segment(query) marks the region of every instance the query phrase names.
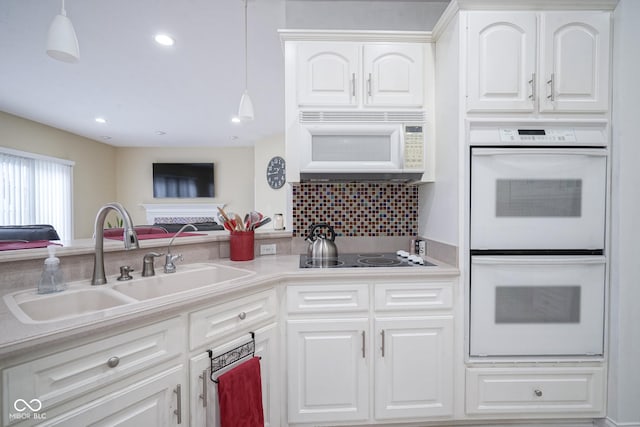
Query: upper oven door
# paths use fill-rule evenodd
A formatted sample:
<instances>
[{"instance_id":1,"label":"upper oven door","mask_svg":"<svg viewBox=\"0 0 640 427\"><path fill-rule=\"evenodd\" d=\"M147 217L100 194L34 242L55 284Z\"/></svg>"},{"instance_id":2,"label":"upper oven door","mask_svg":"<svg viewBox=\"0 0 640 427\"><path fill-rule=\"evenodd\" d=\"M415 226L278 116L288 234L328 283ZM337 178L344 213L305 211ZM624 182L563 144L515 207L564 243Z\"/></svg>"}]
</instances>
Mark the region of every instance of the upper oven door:
<instances>
[{"instance_id":1,"label":"upper oven door","mask_svg":"<svg viewBox=\"0 0 640 427\"><path fill-rule=\"evenodd\" d=\"M604 248L606 184L606 153L605 149L523 148L492 148L472 147L471 160L471 250L600 250Z\"/></svg>"}]
</instances>

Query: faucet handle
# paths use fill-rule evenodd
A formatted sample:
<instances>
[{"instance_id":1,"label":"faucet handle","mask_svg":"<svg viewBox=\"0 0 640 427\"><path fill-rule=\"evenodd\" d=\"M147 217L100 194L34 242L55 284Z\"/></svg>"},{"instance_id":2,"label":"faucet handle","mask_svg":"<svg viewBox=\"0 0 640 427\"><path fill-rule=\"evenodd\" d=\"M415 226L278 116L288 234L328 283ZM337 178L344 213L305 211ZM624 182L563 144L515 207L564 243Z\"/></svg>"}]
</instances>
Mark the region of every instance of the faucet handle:
<instances>
[{"instance_id":1,"label":"faucet handle","mask_svg":"<svg viewBox=\"0 0 640 427\"><path fill-rule=\"evenodd\" d=\"M143 267L142 276L144 277L155 276L154 263L154 258L164 255L163 253L149 252L144 255L143 260Z\"/></svg>"}]
</instances>

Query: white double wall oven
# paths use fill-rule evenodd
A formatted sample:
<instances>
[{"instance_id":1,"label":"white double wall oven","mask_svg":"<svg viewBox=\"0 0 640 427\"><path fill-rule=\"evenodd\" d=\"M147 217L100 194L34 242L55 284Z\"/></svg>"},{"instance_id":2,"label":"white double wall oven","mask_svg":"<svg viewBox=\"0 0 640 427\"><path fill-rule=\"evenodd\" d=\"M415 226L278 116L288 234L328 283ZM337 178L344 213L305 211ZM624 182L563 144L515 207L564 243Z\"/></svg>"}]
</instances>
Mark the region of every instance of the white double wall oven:
<instances>
[{"instance_id":1,"label":"white double wall oven","mask_svg":"<svg viewBox=\"0 0 640 427\"><path fill-rule=\"evenodd\" d=\"M602 356L604 351L604 328L606 284L605 232L607 198L608 126L605 121L555 122L471 122L469 128L470 169L470 256L469 357L533 356Z\"/></svg>"}]
</instances>

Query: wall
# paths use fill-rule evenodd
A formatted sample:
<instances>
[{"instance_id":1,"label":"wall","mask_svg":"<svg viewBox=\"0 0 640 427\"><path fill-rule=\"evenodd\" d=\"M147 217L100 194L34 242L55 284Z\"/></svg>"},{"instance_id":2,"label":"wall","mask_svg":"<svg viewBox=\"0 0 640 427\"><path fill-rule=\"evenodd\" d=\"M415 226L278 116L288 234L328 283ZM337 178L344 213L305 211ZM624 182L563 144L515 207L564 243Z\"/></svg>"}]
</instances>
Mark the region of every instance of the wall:
<instances>
[{"instance_id":1,"label":"wall","mask_svg":"<svg viewBox=\"0 0 640 427\"><path fill-rule=\"evenodd\" d=\"M254 184L255 194L255 200L254 205L256 210L267 216L273 217L274 213L286 213L287 197L290 187L288 183L279 189L272 189L268 184L266 180L266 171L267 165L270 159L275 156L285 157L285 151L284 134L280 134L275 136L256 142L254 149L254 162L255 180ZM263 226L267 228L272 228L273 224ZM285 224L286 229L290 229L290 224Z\"/></svg>"},{"instance_id":2,"label":"wall","mask_svg":"<svg viewBox=\"0 0 640 427\"><path fill-rule=\"evenodd\" d=\"M140 204L153 203L217 203L226 204L225 210L243 215L254 208L254 155L252 147L226 147L156 148L121 147L117 149L116 162L117 190L118 200L127 208L135 224L147 224L146 211ZM153 162L214 162L214 175L215 197L198 199L153 199L152 166ZM213 216L218 212L212 212Z\"/></svg>"},{"instance_id":3,"label":"wall","mask_svg":"<svg viewBox=\"0 0 640 427\"><path fill-rule=\"evenodd\" d=\"M73 212L74 238L92 237L95 215L102 204L116 198L116 178L114 174L116 158L116 148L111 146L41 124L0 112L0 145L5 147L75 161L73 182L74 202Z\"/></svg>"},{"instance_id":4,"label":"wall","mask_svg":"<svg viewBox=\"0 0 640 427\"><path fill-rule=\"evenodd\" d=\"M640 149L637 133L637 121L640 114L640 87L637 81L640 71L640 53L636 45L640 37L640 3L636 0L620 0L614 14L613 113L612 241L611 254L611 313L609 403L608 418L618 425L639 427L640 423L640 407L638 403L638 390L640 386L640 370L638 366L638 358L640 354L640 334L637 329L640 324L640 312L637 308L640 297L640 264L637 259L640 236L638 218L640 214L640 194L638 190Z\"/></svg>"},{"instance_id":5,"label":"wall","mask_svg":"<svg viewBox=\"0 0 640 427\"><path fill-rule=\"evenodd\" d=\"M431 30L450 1L373 0L345 0L341 1L329 0L286 0L286 27L292 29L326 29L349 30Z\"/></svg>"}]
</instances>

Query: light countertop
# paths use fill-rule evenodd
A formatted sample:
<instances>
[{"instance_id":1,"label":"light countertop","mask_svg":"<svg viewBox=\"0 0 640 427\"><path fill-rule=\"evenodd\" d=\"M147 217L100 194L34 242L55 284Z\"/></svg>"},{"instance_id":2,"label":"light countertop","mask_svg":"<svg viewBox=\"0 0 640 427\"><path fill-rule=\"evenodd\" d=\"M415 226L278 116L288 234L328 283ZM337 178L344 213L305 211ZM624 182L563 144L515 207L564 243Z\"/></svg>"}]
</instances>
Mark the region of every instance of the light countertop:
<instances>
[{"instance_id":1,"label":"light countertop","mask_svg":"<svg viewBox=\"0 0 640 427\"><path fill-rule=\"evenodd\" d=\"M123 305L100 312L90 313L77 317L57 320L52 322L24 323L15 316L8 307L5 294L0 301L0 358L17 355L41 345L65 342L118 326L158 320L193 309L197 309L219 303L221 297L233 297L234 294L271 287L281 283L294 283L298 280L309 283L329 278L338 280L379 281L387 278L413 280L435 276L459 276L459 270L455 267L430 259L438 265L431 267L386 268L382 267L362 268L341 268L303 269L299 268L299 255L274 255L258 257L251 261L234 262L227 259L211 261L210 263L243 269L252 272L249 276L234 280L162 297ZM105 288L116 282L115 277L110 276ZM177 269L184 268L185 264L180 264ZM73 285L85 286L82 282ZM88 279L85 285L90 288ZM158 275L165 274L157 271Z\"/></svg>"}]
</instances>

